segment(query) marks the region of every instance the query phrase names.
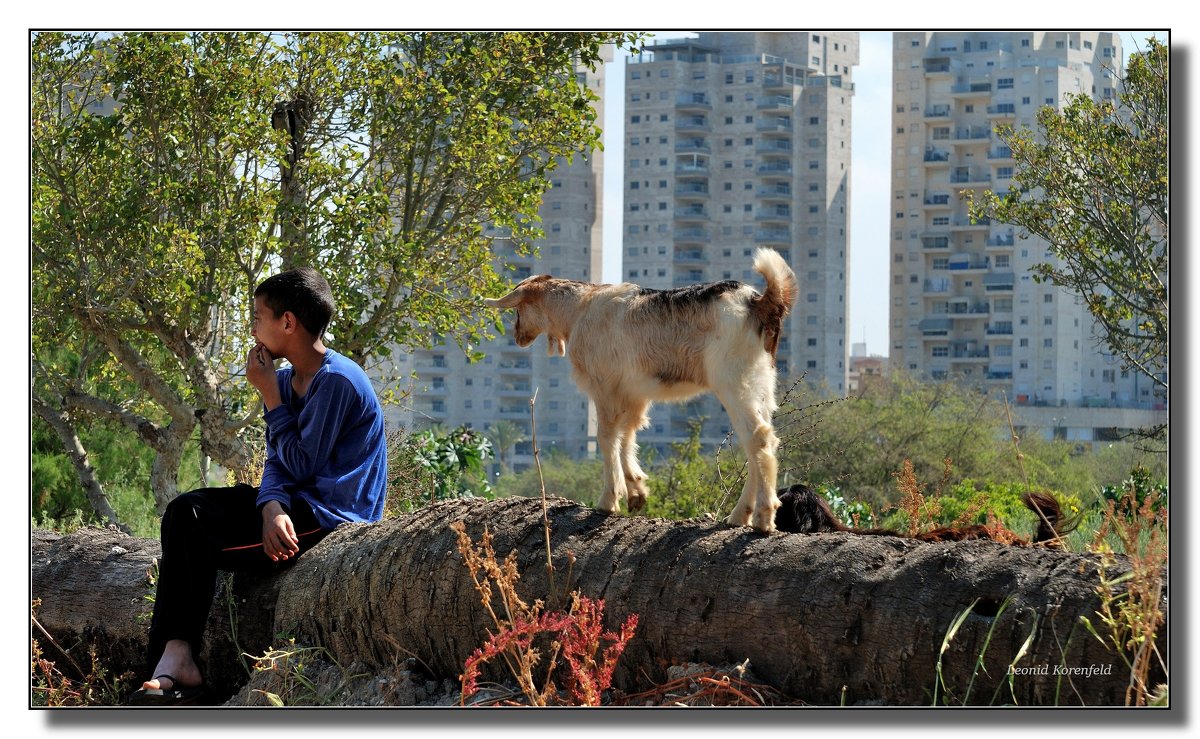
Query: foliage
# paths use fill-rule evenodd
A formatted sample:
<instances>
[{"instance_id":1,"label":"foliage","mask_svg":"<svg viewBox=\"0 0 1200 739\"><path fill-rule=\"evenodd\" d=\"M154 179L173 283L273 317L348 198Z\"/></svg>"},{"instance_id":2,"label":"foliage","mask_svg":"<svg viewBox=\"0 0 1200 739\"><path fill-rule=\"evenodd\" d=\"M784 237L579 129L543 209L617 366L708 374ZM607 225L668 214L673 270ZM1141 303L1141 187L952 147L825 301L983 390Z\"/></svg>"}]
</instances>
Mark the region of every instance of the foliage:
<instances>
[{"instance_id":1,"label":"foliage","mask_svg":"<svg viewBox=\"0 0 1200 739\"><path fill-rule=\"evenodd\" d=\"M112 705L120 703L121 697L127 694L133 677L132 672L114 676L99 662L94 646L89 650L90 666L88 670L83 670L40 624L37 618L37 611L41 604L41 599L34 599L31 603L31 620L34 631L65 657L76 677L72 678L64 674L54 662L46 658L38 638L31 638L31 706L52 707Z\"/></svg>"},{"instance_id":2,"label":"foliage","mask_svg":"<svg viewBox=\"0 0 1200 739\"><path fill-rule=\"evenodd\" d=\"M971 203L972 218L991 218L1013 224L1048 243L1056 261L1034 265L1034 277L1078 294L1097 321L1110 352L1151 380L1164 398L1169 387L1166 374L1169 340L1169 47L1152 37L1145 52L1131 56L1119 101L1095 101L1086 93L1072 95L1061 113L1048 106L1039 110L1037 131L1000 126L996 133L1010 148L1017 164L1012 187L1007 194L985 193L981 201ZM1165 426L1151 431L1156 436Z\"/></svg>"},{"instance_id":3,"label":"foliage","mask_svg":"<svg viewBox=\"0 0 1200 739\"><path fill-rule=\"evenodd\" d=\"M493 491L486 478L484 462L492 456L491 442L484 435L463 426L444 433L431 429L410 435L400 454L408 454L417 467L427 474L430 487L427 493L432 501L461 497L492 497Z\"/></svg>"},{"instance_id":4,"label":"foliage","mask_svg":"<svg viewBox=\"0 0 1200 739\"><path fill-rule=\"evenodd\" d=\"M602 462L598 459L572 461L566 454L546 454L541 463L541 473L544 478L546 491L550 495L566 498L587 505L594 505L600 494L599 482L602 478ZM541 483L537 469L532 467L517 473L503 474L496 480L495 489L499 497L519 496L524 497L539 497L541 493Z\"/></svg>"},{"instance_id":5,"label":"foliage","mask_svg":"<svg viewBox=\"0 0 1200 739\"><path fill-rule=\"evenodd\" d=\"M158 519L153 502L146 494L154 453L140 443L134 434L120 425L97 422L80 431L80 438L89 452L89 459L119 520L128 526L132 535L151 538L158 537ZM30 484L32 525L40 528L68 533L86 525L105 525L82 492L72 465L56 436L41 419L34 417L31 426L31 469ZM179 486L187 490L200 484L198 445L194 441L186 446L182 457L184 464L180 471Z\"/></svg>"},{"instance_id":6,"label":"foliage","mask_svg":"<svg viewBox=\"0 0 1200 739\"><path fill-rule=\"evenodd\" d=\"M267 704L274 707L297 706L330 706L344 685L320 687L314 674L331 663L339 674L344 672L324 647L310 647L297 645L294 637L289 637L285 645L268 649L263 655L254 657L253 671L266 675L270 690L260 688L253 691L263 697Z\"/></svg>"},{"instance_id":7,"label":"foliage","mask_svg":"<svg viewBox=\"0 0 1200 739\"><path fill-rule=\"evenodd\" d=\"M485 529L479 547L475 546L462 523L456 521L450 525L458 537L458 545L484 607L492 618L496 630L466 661L461 677L463 702L478 691L482 665L497 659L503 662L515 680L524 699L531 705L600 705L602 695L610 686L616 664L636 629L638 616L631 613L616 632L603 630L604 601L587 598L576 591L571 592L572 604L567 611L547 611L542 600L526 603L517 593L516 586L520 576L516 564L516 553L512 552L501 562L497 560L490 532ZM555 680L561 658L566 664L565 695L561 694ZM548 654L544 667L540 666L544 654Z\"/></svg>"},{"instance_id":8,"label":"foliage","mask_svg":"<svg viewBox=\"0 0 1200 739\"><path fill-rule=\"evenodd\" d=\"M740 494L744 477L744 461L727 445L722 445L715 453L705 454L700 441L704 420L698 419L689 423L689 438L683 441L671 443L671 456L650 465L648 486L649 494L644 514L648 516L682 519L708 515L720 518L728 514Z\"/></svg>"},{"instance_id":9,"label":"foliage","mask_svg":"<svg viewBox=\"0 0 1200 739\"><path fill-rule=\"evenodd\" d=\"M1169 677L1168 668L1157 647L1157 633L1167 618L1162 609L1165 592L1164 570L1169 552L1167 517L1159 513L1156 492L1151 489L1141 501L1137 499L1136 480L1131 478L1120 501L1107 501L1104 512L1104 522L1096 534L1093 550L1101 555L1100 580L1097 590L1101 604L1095 614L1096 624L1089 617L1080 617L1088 632L1118 657L1130 672L1130 679L1126 694L1126 705L1146 706L1167 701L1167 685L1151 685L1150 674L1156 665ZM1115 566L1114 549L1109 542L1115 538L1129 562L1127 572L1114 578L1107 574Z\"/></svg>"},{"instance_id":10,"label":"foliage","mask_svg":"<svg viewBox=\"0 0 1200 739\"><path fill-rule=\"evenodd\" d=\"M1168 504L1169 485L1165 480L1155 480L1144 466L1138 465L1132 469L1128 478L1118 485L1106 485L1101 488L1101 495L1098 503L1103 506L1122 504L1127 495L1131 497L1130 504L1138 509L1148 504L1155 515L1166 512Z\"/></svg>"},{"instance_id":11,"label":"foliage","mask_svg":"<svg viewBox=\"0 0 1200 739\"><path fill-rule=\"evenodd\" d=\"M33 356L35 395L87 427L97 417L123 424L155 453L153 484L160 510L173 494L184 442L198 430L202 452L229 469L241 469L249 458L247 431L259 418L258 398L240 377L250 339L251 291L261 279L283 267L306 264L319 268L331 283L339 310L327 338L331 347L382 373L393 347L417 347L450 337L468 352L494 327L495 315L476 309L478 296L498 292L501 281L492 268L491 239L505 238L524 251L539 234L536 212L558 162L588 153L600 140L591 91L576 78L577 67L596 65L602 43L630 44L637 36L621 33L367 33L133 32L115 34L37 33L31 43ZM54 347L67 347L70 361L53 353Z\"/></svg>"},{"instance_id":12,"label":"foliage","mask_svg":"<svg viewBox=\"0 0 1200 739\"><path fill-rule=\"evenodd\" d=\"M816 485L815 491L823 497L829 505L831 510L838 520L853 528L871 528L876 527L876 515L869 505L860 500L847 501L839 487L827 484Z\"/></svg>"},{"instance_id":13,"label":"foliage","mask_svg":"<svg viewBox=\"0 0 1200 739\"><path fill-rule=\"evenodd\" d=\"M491 442L496 452L501 474L505 474L511 470L510 454L516 445L529 439L520 425L506 419L502 419L494 423L484 432Z\"/></svg>"},{"instance_id":14,"label":"foliage","mask_svg":"<svg viewBox=\"0 0 1200 739\"><path fill-rule=\"evenodd\" d=\"M845 489L849 498L862 500L877 508L888 503L891 476L909 459L917 476L923 479L942 473L944 458L955 459L957 475L988 479L1002 477L1011 465L998 441L1003 424L1003 407L997 400L970 387L952 382L923 382L899 370L889 376L868 384L859 395L817 408L803 443L793 443L781 433L780 468L807 470L807 479L814 485L831 484Z\"/></svg>"}]
</instances>

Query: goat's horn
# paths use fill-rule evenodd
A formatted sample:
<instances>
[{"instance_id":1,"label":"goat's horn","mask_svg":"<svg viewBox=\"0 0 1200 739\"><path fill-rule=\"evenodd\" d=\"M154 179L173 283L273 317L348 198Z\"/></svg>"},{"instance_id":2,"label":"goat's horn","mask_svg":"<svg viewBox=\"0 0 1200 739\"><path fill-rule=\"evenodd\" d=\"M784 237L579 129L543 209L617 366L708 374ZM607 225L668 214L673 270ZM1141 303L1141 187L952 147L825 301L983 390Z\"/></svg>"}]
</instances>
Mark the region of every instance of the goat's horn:
<instances>
[{"instance_id":1,"label":"goat's horn","mask_svg":"<svg viewBox=\"0 0 1200 739\"><path fill-rule=\"evenodd\" d=\"M496 299L486 298L483 300L484 304L492 308L503 310L517 306L521 301L523 295L519 288L512 291L503 297Z\"/></svg>"}]
</instances>

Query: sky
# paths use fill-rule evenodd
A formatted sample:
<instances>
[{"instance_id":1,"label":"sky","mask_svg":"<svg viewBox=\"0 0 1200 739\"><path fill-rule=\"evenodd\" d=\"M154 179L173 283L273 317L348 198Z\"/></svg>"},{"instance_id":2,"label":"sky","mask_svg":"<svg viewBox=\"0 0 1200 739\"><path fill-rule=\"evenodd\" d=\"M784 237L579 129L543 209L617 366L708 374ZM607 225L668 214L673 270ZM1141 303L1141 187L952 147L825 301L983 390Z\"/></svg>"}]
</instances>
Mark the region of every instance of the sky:
<instances>
[{"instance_id":1,"label":"sky","mask_svg":"<svg viewBox=\"0 0 1200 739\"><path fill-rule=\"evenodd\" d=\"M888 355L889 237L889 210L891 131L891 31L864 31L860 33L860 63L853 71L855 90L852 106L852 146L850 212L848 347L865 342L868 354ZM624 60L621 54L606 70L607 99L605 112L604 265L602 282L622 282L621 239L624 229L622 224ZM1122 33L1124 52L1144 47L1146 37L1153 35L1166 40L1166 32ZM685 31L654 31L655 39L681 38L690 35Z\"/></svg>"}]
</instances>

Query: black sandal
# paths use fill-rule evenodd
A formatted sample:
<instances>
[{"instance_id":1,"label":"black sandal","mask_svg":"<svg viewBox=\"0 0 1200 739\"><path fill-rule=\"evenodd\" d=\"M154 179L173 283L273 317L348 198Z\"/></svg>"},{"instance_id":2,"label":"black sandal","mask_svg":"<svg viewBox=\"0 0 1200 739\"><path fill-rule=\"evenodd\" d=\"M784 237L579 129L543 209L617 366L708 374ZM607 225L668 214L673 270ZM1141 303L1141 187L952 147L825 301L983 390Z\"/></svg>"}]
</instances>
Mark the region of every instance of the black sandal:
<instances>
[{"instance_id":1,"label":"black sandal","mask_svg":"<svg viewBox=\"0 0 1200 739\"><path fill-rule=\"evenodd\" d=\"M177 678L169 674L160 674L151 679L157 680L166 679L172 681L172 687L165 689L138 689L129 698L128 705L153 706L167 706L188 705L196 703L205 693L204 685L189 687L179 687Z\"/></svg>"}]
</instances>

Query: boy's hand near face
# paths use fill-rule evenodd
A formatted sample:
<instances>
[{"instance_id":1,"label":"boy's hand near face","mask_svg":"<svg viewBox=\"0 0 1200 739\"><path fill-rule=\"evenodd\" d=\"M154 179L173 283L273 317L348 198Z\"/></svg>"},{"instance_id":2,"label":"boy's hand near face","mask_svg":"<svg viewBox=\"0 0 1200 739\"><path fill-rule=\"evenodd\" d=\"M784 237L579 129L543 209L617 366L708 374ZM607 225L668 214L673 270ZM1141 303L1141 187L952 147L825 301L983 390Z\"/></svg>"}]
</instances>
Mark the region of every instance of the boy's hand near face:
<instances>
[{"instance_id":1,"label":"boy's hand near face","mask_svg":"<svg viewBox=\"0 0 1200 739\"><path fill-rule=\"evenodd\" d=\"M282 403L277 383L273 356L267 348L259 342L249 352L247 359L246 372L246 378L262 395L265 407L268 411L273 409Z\"/></svg>"}]
</instances>

